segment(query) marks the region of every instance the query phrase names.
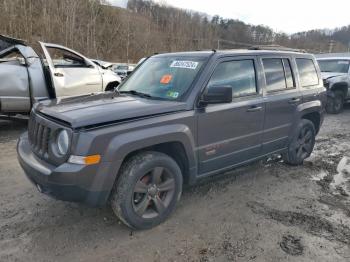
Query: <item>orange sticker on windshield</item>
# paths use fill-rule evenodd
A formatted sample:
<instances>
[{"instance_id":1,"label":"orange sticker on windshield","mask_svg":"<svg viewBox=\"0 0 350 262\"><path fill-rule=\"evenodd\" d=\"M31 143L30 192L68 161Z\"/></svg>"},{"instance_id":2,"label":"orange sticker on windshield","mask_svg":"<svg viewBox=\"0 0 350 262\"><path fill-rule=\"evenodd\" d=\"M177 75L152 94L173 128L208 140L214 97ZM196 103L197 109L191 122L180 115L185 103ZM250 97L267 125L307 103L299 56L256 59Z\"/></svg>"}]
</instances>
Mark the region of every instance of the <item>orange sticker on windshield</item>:
<instances>
[{"instance_id":1,"label":"orange sticker on windshield","mask_svg":"<svg viewBox=\"0 0 350 262\"><path fill-rule=\"evenodd\" d=\"M161 78L160 83L163 84L169 84L170 83L172 79L172 75L165 75Z\"/></svg>"}]
</instances>

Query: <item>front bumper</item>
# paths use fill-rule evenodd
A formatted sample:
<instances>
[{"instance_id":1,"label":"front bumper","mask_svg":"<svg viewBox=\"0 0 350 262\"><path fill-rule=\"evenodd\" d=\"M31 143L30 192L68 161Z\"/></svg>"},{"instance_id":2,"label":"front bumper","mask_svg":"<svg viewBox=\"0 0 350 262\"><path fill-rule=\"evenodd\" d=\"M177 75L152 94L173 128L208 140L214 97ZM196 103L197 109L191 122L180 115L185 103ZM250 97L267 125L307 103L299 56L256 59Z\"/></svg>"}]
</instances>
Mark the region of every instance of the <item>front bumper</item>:
<instances>
[{"instance_id":1,"label":"front bumper","mask_svg":"<svg viewBox=\"0 0 350 262\"><path fill-rule=\"evenodd\" d=\"M27 133L25 133L20 138L17 145L18 160L26 175L31 182L37 187L40 192L48 195L56 199L73 202L80 202L85 203L91 206L100 206L106 204L110 191L106 190L92 190L88 187L93 187L90 183L91 179L96 180L98 168L91 166L87 166L65 163L59 166L54 166L40 159L32 152Z\"/></svg>"}]
</instances>

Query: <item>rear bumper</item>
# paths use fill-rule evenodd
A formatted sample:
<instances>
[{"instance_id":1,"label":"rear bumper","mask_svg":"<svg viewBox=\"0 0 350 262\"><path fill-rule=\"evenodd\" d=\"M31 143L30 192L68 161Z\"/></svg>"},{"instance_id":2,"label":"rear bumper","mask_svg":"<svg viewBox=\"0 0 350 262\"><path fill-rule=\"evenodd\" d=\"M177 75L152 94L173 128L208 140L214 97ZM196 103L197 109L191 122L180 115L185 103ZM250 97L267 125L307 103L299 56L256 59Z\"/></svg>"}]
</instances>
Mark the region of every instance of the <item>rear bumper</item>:
<instances>
[{"instance_id":1,"label":"rear bumper","mask_svg":"<svg viewBox=\"0 0 350 262\"><path fill-rule=\"evenodd\" d=\"M60 200L74 202L80 202L85 203L91 206L100 206L106 204L109 195L109 191L93 191L86 188L79 184L82 178L95 171L86 166L70 164L66 163L58 167L48 164L37 157L32 151L28 139L27 133L26 133L20 137L17 147L18 160L28 179L37 187L40 192Z\"/></svg>"}]
</instances>

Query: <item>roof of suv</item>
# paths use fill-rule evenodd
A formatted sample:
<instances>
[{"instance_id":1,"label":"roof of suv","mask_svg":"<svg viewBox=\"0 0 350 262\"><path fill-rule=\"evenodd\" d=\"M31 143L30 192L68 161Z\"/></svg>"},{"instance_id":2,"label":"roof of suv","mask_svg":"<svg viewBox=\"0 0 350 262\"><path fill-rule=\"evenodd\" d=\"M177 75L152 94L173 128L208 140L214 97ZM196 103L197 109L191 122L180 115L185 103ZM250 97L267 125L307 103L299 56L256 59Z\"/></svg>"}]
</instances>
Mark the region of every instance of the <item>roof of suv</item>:
<instances>
[{"instance_id":1,"label":"roof of suv","mask_svg":"<svg viewBox=\"0 0 350 262\"><path fill-rule=\"evenodd\" d=\"M311 55L311 54L299 52L291 51L268 50L259 50L239 49L235 49L233 50L215 50L201 51L179 52L171 53L157 54L153 56L156 57L169 57L174 56L187 57L185 56L191 57L195 56L202 57L207 57L213 54L214 51L218 56L223 55L274 55L278 54L283 55L300 55L304 56L307 55Z\"/></svg>"}]
</instances>

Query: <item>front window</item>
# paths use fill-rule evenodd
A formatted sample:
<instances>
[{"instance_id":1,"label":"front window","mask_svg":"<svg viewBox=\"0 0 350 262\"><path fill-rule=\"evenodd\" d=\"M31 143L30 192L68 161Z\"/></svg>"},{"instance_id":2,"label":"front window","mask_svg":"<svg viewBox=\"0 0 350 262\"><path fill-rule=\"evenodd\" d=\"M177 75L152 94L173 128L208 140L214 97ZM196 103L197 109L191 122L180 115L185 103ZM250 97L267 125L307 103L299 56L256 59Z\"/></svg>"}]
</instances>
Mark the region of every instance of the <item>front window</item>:
<instances>
[{"instance_id":1,"label":"front window","mask_svg":"<svg viewBox=\"0 0 350 262\"><path fill-rule=\"evenodd\" d=\"M17 49L11 51L1 55L0 58L0 63L7 63L15 65L20 65L25 63L25 59L24 58L21 54Z\"/></svg>"},{"instance_id":2,"label":"front window","mask_svg":"<svg viewBox=\"0 0 350 262\"><path fill-rule=\"evenodd\" d=\"M152 98L171 100L178 100L186 94L206 59L185 57L153 57L148 59L141 65L139 69L134 72L129 79L120 86L119 91L124 92L142 93Z\"/></svg>"},{"instance_id":3,"label":"front window","mask_svg":"<svg viewBox=\"0 0 350 262\"><path fill-rule=\"evenodd\" d=\"M348 73L349 71L349 67L350 61L348 60L320 60L318 62L322 73L323 72L342 73Z\"/></svg>"},{"instance_id":4,"label":"front window","mask_svg":"<svg viewBox=\"0 0 350 262\"><path fill-rule=\"evenodd\" d=\"M85 67L87 66L83 58L67 50L62 49L60 48L48 47L47 49L49 53L55 68L59 68L80 67Z\"/></svg>"},{"instance_id":5,"label":"front window","mask_svg":"<svg viewBox=\"0 0 350 262\"><path fill-rule=\"evenodd\" d=\"M228 86L232 88L232 94L233 98L241 97L251 95L257 94L256 81L256 76L255 71L254 60L236 60L234 61L224 62L218 65L215 70L208 84L208 88L212 88L216 86Z\"/></svg>"}]
</instances>

